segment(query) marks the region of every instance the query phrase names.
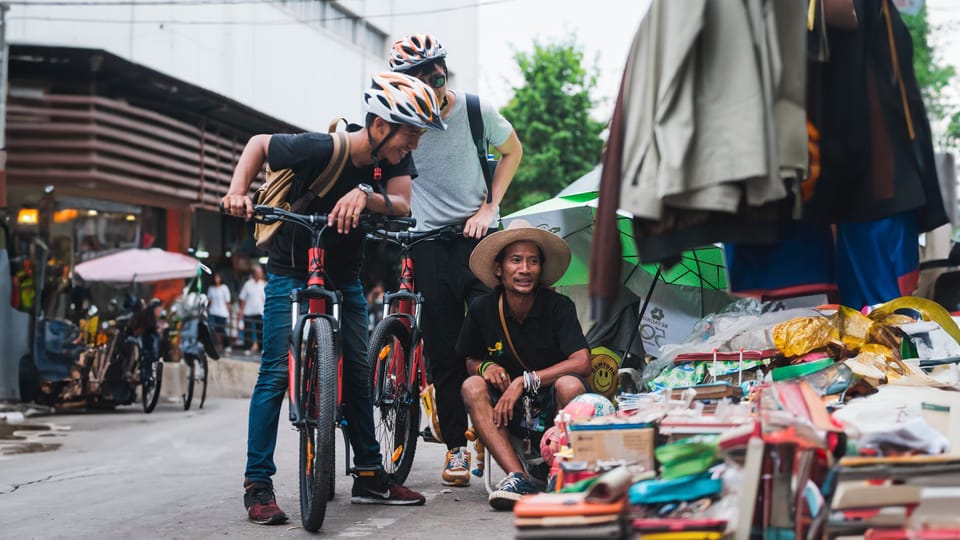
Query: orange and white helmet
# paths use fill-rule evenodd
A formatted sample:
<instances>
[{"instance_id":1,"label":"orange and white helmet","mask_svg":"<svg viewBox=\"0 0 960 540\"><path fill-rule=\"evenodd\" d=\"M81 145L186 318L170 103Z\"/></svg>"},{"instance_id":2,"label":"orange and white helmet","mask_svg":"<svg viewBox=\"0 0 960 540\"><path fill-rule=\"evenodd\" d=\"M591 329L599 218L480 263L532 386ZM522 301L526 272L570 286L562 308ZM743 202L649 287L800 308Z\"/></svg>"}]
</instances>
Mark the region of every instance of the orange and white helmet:
<instances>
[{"instance_id":1,"label":"orange and white helmet","mask_svg":"<svg viewBox=\"0 0 960 540\"><path fill-rule=\"evenodd\" d=\"M424 33L406 36L396 41L391 49L388 64L392 71L405 72L424 63L445 58L447 53L440 41L429 34Z\"/></svg>"},{"instance_id":2,"label":"orange and white helmet","mask_svg":"<svg viewBox=\"0 0 960 540\"><path fill-rule=\"evenodd\" d=\"M441 107L432 89L420 80L402 73L385 72L373 75L371 87L364 92L364 111L375 115L390 123L445 130L446 126L441 117Z\"/></svg>"}]
</instances>

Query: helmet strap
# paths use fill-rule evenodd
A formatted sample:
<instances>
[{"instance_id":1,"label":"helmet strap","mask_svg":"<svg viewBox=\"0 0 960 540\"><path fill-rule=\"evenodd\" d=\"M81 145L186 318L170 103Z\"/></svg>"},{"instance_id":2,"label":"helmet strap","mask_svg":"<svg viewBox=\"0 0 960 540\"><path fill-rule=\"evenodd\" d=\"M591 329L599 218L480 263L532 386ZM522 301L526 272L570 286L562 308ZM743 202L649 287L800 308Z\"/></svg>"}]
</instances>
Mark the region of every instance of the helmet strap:
<instances>
[{"instance_id":1,"label":"helmet strap","mask_svg":"<svg viewBox=\"0 0 960 540\"><path fill-rule=\"evenodd\" d=\"M400 129L398 124L389 123L390 129L388 133L379 144L375 144L369 129L367 132L368 141L371 147L371 151L373 162L373 179L377 181L382 180L382 169L379 165L379 158L378 154L380 150L396 133Z\"/></svg>"}]
</instances>

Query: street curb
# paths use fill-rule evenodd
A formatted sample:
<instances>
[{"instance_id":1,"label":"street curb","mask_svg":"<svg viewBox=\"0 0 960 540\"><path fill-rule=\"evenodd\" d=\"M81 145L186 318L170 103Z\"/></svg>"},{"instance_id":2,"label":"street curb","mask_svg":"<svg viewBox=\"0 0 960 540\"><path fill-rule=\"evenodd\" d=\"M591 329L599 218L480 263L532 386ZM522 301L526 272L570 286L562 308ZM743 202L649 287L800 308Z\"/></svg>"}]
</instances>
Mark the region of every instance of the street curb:
<instances>
[{"instance_id":1,"label":"street curb","mask_svg":"<svg viewBox=\"0 0 960 540\"><path fill-rule=\"evenodd\" d=\"M230 358L222 358L218 360L208 360L209 372L207 390L207 397L228 398L250 398L257 379L260 361L252 361L257 357L252 357L248 360L242 360ZM161 397L178 398L185 394L185 388L186 364L180 363L165 363L161 388Z\"/></svg>"}]
</instances>

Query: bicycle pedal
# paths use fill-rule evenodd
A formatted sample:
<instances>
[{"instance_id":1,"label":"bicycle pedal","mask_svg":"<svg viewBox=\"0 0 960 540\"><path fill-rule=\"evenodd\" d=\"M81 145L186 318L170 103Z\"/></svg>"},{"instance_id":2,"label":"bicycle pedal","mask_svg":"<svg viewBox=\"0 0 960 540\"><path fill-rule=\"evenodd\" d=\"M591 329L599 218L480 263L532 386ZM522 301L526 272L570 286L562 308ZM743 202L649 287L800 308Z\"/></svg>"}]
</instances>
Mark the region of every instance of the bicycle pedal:
<instances>
[{"instance_id":1,"label":"bicycle pedal","mask_svg":"<svg viewBox=\"0 0 960 540\"><path fill-rule=\"evenodd\" d=\"M424 442L433 443L440 443L443 442L434 437L431 429L428 427L420 432L421 437Z\"/></svg>"}]
</instances>

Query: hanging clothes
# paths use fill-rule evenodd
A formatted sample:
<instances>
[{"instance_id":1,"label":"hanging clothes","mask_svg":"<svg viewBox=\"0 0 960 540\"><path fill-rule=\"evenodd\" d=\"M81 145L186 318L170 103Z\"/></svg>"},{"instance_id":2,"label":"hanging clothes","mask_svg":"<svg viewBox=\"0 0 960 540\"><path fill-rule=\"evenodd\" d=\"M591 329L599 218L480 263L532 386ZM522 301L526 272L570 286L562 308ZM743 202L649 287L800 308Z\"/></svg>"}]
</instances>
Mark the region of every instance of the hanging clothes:
<instances>
[{"instance_id":1,"label":"hanging clothes","mask_svg":"<svg viewBox=\"0 0 960 540\"><path fill-rule=\"evenodd\" d=\"M787 236L774 247L748 242L725 245L732 292L778 294L781 288L818 287L833 278L838 288L841 303L858 309L913 293L917 285L919 261L917 235L947 221L933 154L929 125L913 71L911 38L898 12L888 0L860 0L846 3L857 11L842 21L831 20L828 12L826 32L829 54L817 35L810 35L809 94L809 135L812 160L810 176L803 182L804 220L796 225L800 237L824 239L823 231L836 230L826 241L797 243L797 236Z\"/></svg>"},{"instance_id":2,"label":"hanging clothes","mask_svg":"<svg viewBox=\"0 0 960 540\"><path fill-rule=\"evenodd\" d=\"M637 248L643 263L669 261L686 249L729 239L778 239L777 224L793 208L784 178L804 177L806 168L805 87L805 8L804 3L767 0L654 0L633 41L616 104L604 158L597 221L591 258L591 295L605 303L616 297L619 282L612 257L620 252L614 214L618 208L633 213Z\"/></svg>"},{"instance_id":3,"label":"hanging clothes","mask_svg":"<svg viewBox=\"0 0 960 540\"><path fill-rule=\"evenodd\" d=\"M819 136L818 147L820 166L819 178L807 190L809 197L804 206L804 216L813 221L824 223L872 221L911 211L918 212L920 232L927 231L947 222L934 161L931 131L913 69L912 41L906 26L890 0L857 0L856 5L858 26L855 31L828 26L827 35L830 45L829 62L811 62L811 87L810 120Z\"/></svg>"}]
</instances>

